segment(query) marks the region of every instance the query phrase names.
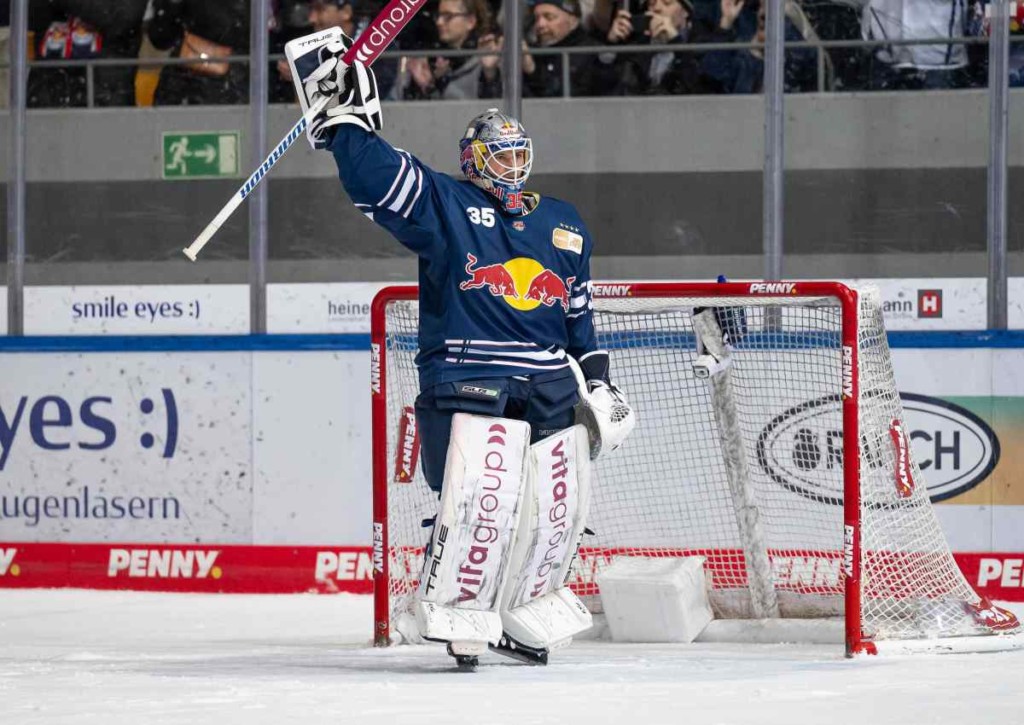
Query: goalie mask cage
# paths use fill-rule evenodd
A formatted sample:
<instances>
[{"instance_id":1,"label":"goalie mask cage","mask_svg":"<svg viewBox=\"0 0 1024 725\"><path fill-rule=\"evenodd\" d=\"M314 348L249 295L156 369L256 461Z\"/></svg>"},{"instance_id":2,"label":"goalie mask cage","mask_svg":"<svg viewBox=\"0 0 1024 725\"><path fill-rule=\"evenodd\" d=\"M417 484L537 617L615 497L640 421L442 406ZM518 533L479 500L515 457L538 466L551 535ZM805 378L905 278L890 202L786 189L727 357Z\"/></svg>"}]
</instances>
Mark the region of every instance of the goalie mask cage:
<instances>
[{"instance_id":1,"label":"goalie mask cage","mask_svg":"<svg viewBox=\"0 0 1024 725\"><path fill-rule=\"evenodd\" d=\"M596 533L585 537L568 583L595 613L601 611L596 575L619 556L703 556L715 618L845 618L846 653L1004 649L1021 645L1017 618L976 594L955 563L930 502L921 472L913 461L876 290L830 282L593 284L594 322L600 347L611 351L612 375L638 413L637 427L621 448L596 460L588 528ZM373 537L376 645L386 645L417 586L429 531L422 523L436 514L437 501L419 472L413 406L417 392L417 288L406 286L382 289L372 306L371 367L373 443ZM707 378L696 375L698 335L708 335L706 324L694 326L694 309L730 309L733 321L745 316L743 333L719 314L712 333L732 332L728 368Z\"/></svg>"}]
</instances>

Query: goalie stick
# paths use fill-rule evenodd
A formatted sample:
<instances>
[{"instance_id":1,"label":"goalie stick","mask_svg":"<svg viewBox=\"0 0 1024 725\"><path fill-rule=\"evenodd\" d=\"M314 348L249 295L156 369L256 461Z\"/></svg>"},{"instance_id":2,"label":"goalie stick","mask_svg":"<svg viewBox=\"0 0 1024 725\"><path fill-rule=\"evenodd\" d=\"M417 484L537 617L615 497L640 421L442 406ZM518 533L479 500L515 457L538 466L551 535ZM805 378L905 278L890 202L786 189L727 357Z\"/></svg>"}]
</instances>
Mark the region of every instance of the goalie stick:
<instances>
[{"instance_id":1,"label":"goalie stick","mask_svg":"<svg viewBox=\"0 0 1024 725\"><path fill-rule=\"evenodd\" d=\"M256 187L306 129L311 121L323 110L329 100L326 96L312 106L289 131L274 149L200 234L183 252L191 261L196 261L198 255L212 237ZM390 44L421 7L425 4L427 0L391 0L381 12L355 41L342 57L341 61L347 68L355 59L370 66Z\"/></svg>"}]
</instances>

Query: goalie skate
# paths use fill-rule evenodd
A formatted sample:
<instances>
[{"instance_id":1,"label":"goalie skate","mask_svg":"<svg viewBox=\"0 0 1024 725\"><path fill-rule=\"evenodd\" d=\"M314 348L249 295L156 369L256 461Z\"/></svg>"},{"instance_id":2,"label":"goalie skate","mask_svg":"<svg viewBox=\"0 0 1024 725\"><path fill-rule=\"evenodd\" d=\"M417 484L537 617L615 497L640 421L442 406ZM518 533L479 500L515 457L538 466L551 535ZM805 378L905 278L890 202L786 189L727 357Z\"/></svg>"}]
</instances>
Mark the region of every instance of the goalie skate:
<instances>
[{"instance_id":1,"label":"goalie skate","mask_svg":"<svg viewBox=\"0 0 1024 725\"><path fill-rule=\"evenodd\" d=\"M497 654L511 658L529 665L544 666L548 664L549 648L537 648L526 645L503 633L498 643L490 646L490 650Z\"/></svg>"}]
</instances>

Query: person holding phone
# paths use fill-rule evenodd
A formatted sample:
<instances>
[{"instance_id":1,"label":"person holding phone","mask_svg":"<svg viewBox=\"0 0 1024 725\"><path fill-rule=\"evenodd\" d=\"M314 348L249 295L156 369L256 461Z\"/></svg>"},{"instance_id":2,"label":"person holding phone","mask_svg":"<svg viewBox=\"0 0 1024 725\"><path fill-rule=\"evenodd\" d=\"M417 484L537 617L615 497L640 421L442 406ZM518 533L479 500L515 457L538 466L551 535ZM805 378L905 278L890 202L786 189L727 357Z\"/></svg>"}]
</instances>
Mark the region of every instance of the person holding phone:
<instances>
[{"instance_id":1,"label":"person holding phone","mask_svg":"<svg viewBox=\"0 0 1024 725\"><path fill-rule=\"evenodd\" d=\"M620 79L617 89L619 95L650 95L695 93L698 88L698 54L690 52L665 52L624 54L619 57ZM631 13L628 2L623 3L614 16L606 37L608 44L639 45L656 44L663 45L688 43L691 39L693 8L691 0L649 0L643 13Z\"/></svg>"},{"instance_id":2,"label":"person holding phone","mask_svg":"<svg viewBox=\"0 0 1024 725\"><path fill-rule=\"evenodd\" d=\"M405 100L433 99L460 100L497 97L501 95L500 86L492 82L487 70L487 65L496 61L498 56L439 58L410 57L406 63L410 79L402 95ZM490 7L487 0L440 0L434 16L437 34L436 48L440 50L477 49L494 49L496 45Z\"/></svg>"},{"instance_id":3,"label":"person holding phone","mask_svg":"<svg viewBox=\"0 0 1024 725\"><path fill-rule=\"evenodd\" d=\"M763 93L764 65L763 51L759 47L709 51L701 61L700 78L704 92L731 94ZM757 0L720 0L720 11L717 27L707 35L704 42L765 43L766 4ZM783 81L785 93L812 92L817 88L817 57L812 47L786 48ZM797 2L785 0L784 39L786 43L817 39L816 33ZM753 28L745 27L744 16L752 12L757 22Z\"/></svg>"},{"instance_id":4,"label":"person holding phone","mask_svg":"<svg viewBox=\"0 0 1024 725\"><path fill-rule=\"evenodd\" d=\"M569 55L569 87L567 95L563 88L561 55L534 56L528 52L523 57L524 95L533 97L586 96L603 96L612 93L618 81L614 58L580 54ZM583 26L580 0L529 0L533 22L530 46L552 48L601 45L600 41Z\"/></svg>"}]
</instances>

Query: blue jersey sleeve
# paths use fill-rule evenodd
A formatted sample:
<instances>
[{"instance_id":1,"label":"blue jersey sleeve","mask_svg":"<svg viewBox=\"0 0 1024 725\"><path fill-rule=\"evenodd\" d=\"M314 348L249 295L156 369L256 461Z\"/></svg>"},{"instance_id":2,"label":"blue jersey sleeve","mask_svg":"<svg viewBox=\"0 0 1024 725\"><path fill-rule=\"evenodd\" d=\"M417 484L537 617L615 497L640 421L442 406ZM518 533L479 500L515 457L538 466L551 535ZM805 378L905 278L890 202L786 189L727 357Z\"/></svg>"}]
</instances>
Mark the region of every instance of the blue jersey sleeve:
<instances>
[{"instance_id":1,"label":"blue jersey sleeve","mask_svg":"<svg viewBox=\"0 0 1024 725\"><path fill-rule=\"evenodd\" d=\"M425 166L409 153L395 148L379 136L348 124L342 124L336 129L330 148L335 158L343 186L357 208L373 221L386 229L402 244L421 256L435 256L443 253L445 244L443 233L443 206L439 198L443 176Z\"/></svg>"},{"instance_id":2,"label":"blue jersey sleeve","mask_svg":"<svg viewBox=\"0 0 1024 725\"><path fill-rule=\"evenodd\" d=\"M590 262L592 243L589 233L581 224L583 235L583 245L578 273L570 288L570 303L566 318L568 337L567 352L578 360L597 349L597 341L593 323L592 285L590 273Z\"/></svg>"}]
</instances>

